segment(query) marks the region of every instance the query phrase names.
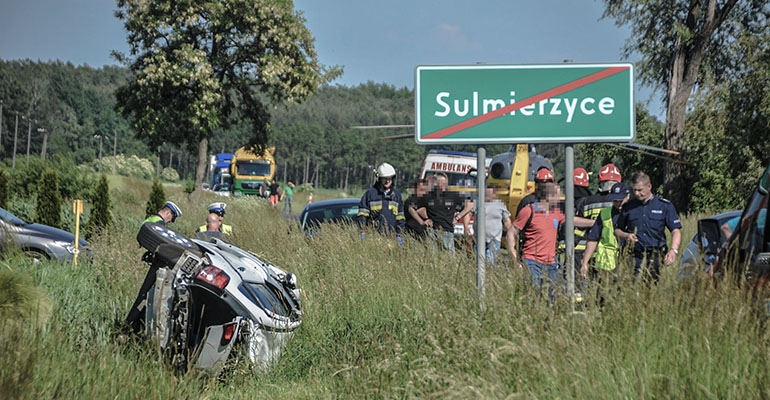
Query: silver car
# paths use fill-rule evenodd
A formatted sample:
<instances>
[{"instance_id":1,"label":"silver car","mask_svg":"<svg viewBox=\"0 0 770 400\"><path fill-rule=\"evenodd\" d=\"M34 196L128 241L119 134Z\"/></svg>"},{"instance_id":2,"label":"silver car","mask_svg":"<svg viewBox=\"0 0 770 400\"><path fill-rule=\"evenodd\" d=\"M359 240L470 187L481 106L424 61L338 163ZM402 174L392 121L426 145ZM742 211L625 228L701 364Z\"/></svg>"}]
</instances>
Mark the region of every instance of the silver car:
<instances>
[{"instance_id":1,"label":"silver car","mask_svg":"<svg viewBox=\"0 0 770 400\"><path fill-rule=\"evenodd\" d=\"M154 286L147 294L145 335L159 344L173 366L181 370L196 369L216 374L222 371L226 365L244 360L261 369L267 369L280 355L284 346L301 323L300 293L295 275L284 271L254 254L216 238L206 241L190 239L171 229L160 224L146 223L141 227L137 240L151 255L144 260L158 267Z\"/></svg>"},{"instance_id":2,"label":"silver car","mask_svg":"<svg viewBox=\"0 0 770 400\"><path fill-rule=\"evenodd\" d=\"M63 261L72 261L76 251L75 244L75 235L67 231L46 225L27 222L4 209L0 208L0 251L5 252L15 249L19 249L28 256L38 260L45 260L49 259ZM79 259L93 257L91 247L85 239L79 238L78 243Z\"/></svg>"}]
</instances>

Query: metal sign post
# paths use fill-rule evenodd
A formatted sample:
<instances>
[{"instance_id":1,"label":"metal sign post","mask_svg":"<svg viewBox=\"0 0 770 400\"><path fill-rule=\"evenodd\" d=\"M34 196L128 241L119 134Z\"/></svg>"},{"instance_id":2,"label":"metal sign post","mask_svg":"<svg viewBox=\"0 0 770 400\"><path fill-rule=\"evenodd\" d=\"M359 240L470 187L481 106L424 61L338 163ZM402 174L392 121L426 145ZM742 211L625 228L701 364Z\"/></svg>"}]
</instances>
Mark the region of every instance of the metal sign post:
<instances>
[{"instance_id":1,"label":"metal sign post","mask_svg":"<svg viewBox=\"0 0 770 400\"><path fill-rule=\"evenodd\" d=\"M477 287L481 311L485 312L485 282L486 270L485 268L486 256L486 229L485 225L486 217L485 213L486 191L486 178L485 169L482 167L481 169L477 168L477 192L476 215L475 219L476 223L475 237L477 250ZM477 151L477 165L484 166L486 161L486 149L480 146Z\"/></svg>"}]
</instances>

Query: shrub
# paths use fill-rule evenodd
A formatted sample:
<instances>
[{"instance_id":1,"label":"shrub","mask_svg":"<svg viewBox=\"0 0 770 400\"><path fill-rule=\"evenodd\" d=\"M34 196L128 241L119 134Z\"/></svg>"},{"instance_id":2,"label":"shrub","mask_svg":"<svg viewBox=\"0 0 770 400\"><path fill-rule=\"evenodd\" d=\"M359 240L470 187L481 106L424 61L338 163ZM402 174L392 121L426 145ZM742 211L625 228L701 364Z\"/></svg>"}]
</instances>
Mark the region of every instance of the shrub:
<instances>
[{"instance_id":1,"label":"shrub","mask_svg":"<svg viewBox=\"0 0 770 400\"><path fill-rule=\"evenodd\" d=\"M88 231L89 236L101 230L105 229L111 224L110 209L109 187L106 175L102 174L93 195L91 199L92 206L91 216L89 220Z\"/></svg>"},{"instance_id":2,"label":"shrub","mask_svg":"<svg viewBox=\"0 0 770 400\"><path fill-rule=\"evenodd\" d=\"M38 188L39 188L36 212L36 221L43 224L59 228L61 228L61 209L62 197L59 188L57 171L52 169L46 169L40 177Z\"/></svg>"},{"instance_id":3,"label":"shrub","mask_svg":"<svg viewBox=\"0 0 770 400\"><path fill-rule=\"evenodd\" d=\"M0 169L0 208L8 210L9 186L8 175L4 169Z\"/></svg>"},{"instance_id":4,"label":"shrub","mask_svg":"<svg viewBox=\"0 0 770 400\"><path fill-rule=\"evenodd\" d=\"M161 171L160 175L161 179L171 182L175 182L179 180L181 178L180 177L178 173L175 169L168 167L166 167Z\"/></svg>"},{"instance_id":5,"label":"shrub","mask_svg":"<svg viewBox=\"0 0 770 400\"><path fill-rule=\"evenodd\" d=\"M190 179L186 180L184 185L185 189L184 190L186 194L191 194L195 189L195 182L192 180L188 180Z\"/></svg>"},{"instance_id":6,"label":"shrub","mask_svg":"<svg viewBox=\"0 0 770 400\"><path fill-rule=\"evenodd\" d=\"M157 177L153 181L153 183L149 199L147 203L146 212L145 218L150 216L154 214L164 205L166 196L162 185Z\"/></svg>"},{"instance_id":7,"label":"shrub","mask_svg":"<svg viewBox=\"0 0 770 400\"><path fill-rule=\"evenodd\" d=\"M121 155L106 157L102 158L102 170L106 173L132 177L143 179L152 179L155 174L154 164L149 160L133 155L127 158L122 153Z\"/></svg>"},{"instance_id":8,"label":"shrub","mask_svg":"<svg viewBox=\"0 0 770 400\"><path fill-rule=\"evenodd\" d=\"M10 170L9 174L10 192L22 198L32 198L38 191L39 180L45 169L56 170L61 198L89 198L96 183L95 176L88 166L77 166L69 159L57 155L49 160L44 160L39 157L31 157L29 164Z\"/></svg>"}]
</instances>

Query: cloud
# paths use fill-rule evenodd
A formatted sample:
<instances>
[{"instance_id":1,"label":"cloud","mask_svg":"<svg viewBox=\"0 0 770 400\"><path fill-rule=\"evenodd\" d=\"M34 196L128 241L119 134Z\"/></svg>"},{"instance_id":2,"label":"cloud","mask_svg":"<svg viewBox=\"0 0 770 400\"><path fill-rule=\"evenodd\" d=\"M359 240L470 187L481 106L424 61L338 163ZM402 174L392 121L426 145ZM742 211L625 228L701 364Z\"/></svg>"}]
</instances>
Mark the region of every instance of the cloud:
<instances>
[{"instance_id":1,"label":"cloud","mask_svg":"<svg viewBox=\"0 0 770 400\"><path fill-rule=\"evenodd\" d=\"M431 31L430 40L435 46L444 48L458 52L473 51L480 50L482 47L480 43L471 40L462 30L459 25L445 24L440 24Z\"/></svg>"}]
</instances>

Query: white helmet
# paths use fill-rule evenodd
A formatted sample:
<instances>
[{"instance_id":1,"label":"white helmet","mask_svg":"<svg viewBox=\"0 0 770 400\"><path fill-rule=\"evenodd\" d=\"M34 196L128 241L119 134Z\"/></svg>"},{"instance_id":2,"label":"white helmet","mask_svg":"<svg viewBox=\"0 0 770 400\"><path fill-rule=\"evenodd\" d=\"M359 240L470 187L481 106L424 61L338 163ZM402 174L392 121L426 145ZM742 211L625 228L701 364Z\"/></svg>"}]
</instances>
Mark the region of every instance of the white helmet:
<instances>
[{"instance_id":1,"label":"white helmet","mask_svg":"<svg viewBox=\"0 0 770 400\"><path fill-rule=\"evenodd\" d=\"M377 169L377 174L379 178L388 177L393 177L397 174L393 166L387 163L382 163Z\"/></svg>"}]
</instances>

